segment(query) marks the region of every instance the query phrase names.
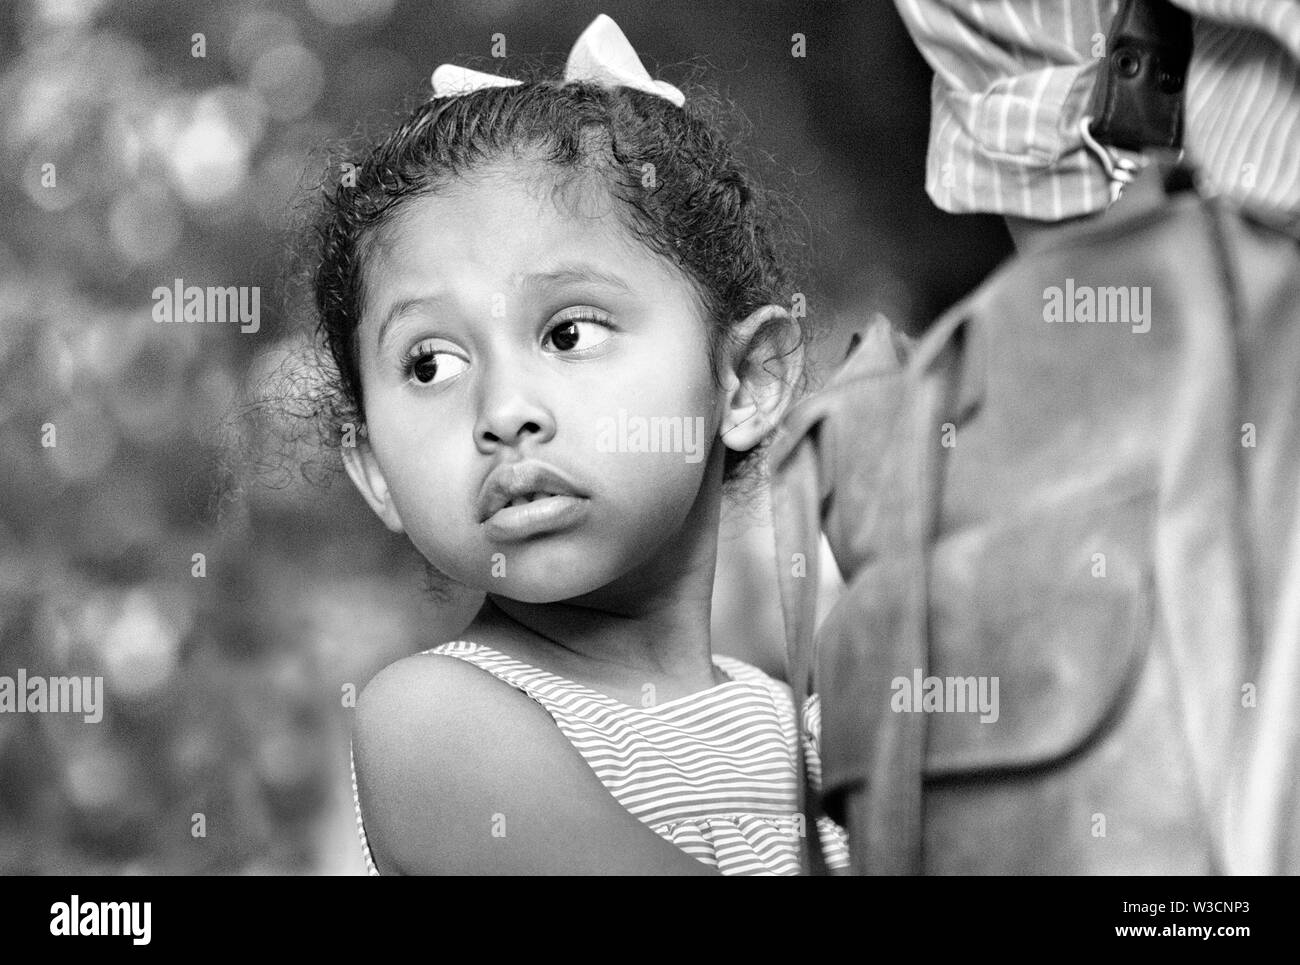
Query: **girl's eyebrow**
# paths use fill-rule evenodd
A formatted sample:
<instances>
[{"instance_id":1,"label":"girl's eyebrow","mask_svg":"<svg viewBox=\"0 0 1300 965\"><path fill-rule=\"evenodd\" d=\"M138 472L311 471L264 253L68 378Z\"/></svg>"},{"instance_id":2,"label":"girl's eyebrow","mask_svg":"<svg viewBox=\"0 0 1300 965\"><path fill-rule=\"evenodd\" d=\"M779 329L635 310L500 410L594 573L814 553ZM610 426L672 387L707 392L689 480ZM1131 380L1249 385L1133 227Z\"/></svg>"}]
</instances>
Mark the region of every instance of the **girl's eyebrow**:
<instances>
[{"instance_id":1,"label":"girl's eyebrow","mask_svg":"<svg viewBox=\"0 0 1300 965\"><path fill-rule=\"evenodd\" d=\"M440 294L431 294L422 296L400 299L389 308L378 330L376 341L376 345L382 346L386 332L393 322L417 308L426 308L444 301L444 297Z\"/></svg>"},{"instance_id":2,"label":"girl's eyebrow","mask_svg":"<svg viewBox=\"0 0 1300 965\"><path fill-rule=\"evenodd\" d=\"M544 272L537 272L515 277L520 287L536 288L549 284L568 282L593 282L630 293L632 290L628 283L616 275L606 272L587 264L562 264Z\"/></svg>"},{"instance_id":3,"label":"girl's eyebrow","mask_svg":"<svg viewBox=\"0 0 1300 965\"><path fill-rule=\"evenodd\" d=\"M519 287L536 289L559 283L586 282L600 284L628 293L633 291L627 282L615 275L585 264L561 265L547 271L516 275L514 280ZM389 308L378 330L376 344L382 345L386 332L392 323L413 310L427 308L446 300L440 292L426 295L400 299Z\"/></svg>"}]
</instances>

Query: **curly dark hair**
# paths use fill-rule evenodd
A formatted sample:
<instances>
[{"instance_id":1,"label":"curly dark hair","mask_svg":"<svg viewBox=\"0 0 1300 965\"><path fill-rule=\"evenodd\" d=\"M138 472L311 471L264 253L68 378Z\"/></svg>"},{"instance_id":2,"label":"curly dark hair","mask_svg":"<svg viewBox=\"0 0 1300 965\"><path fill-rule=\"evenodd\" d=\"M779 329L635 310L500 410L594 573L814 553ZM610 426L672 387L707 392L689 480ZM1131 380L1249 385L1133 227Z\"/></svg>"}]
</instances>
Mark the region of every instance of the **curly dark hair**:
<instances>
[{"instance_id":1,"label":"curly dark hair","mask_svg":"<svg viewBox=\"0 0 1300 965\"><path fill-rule=\"evenodd\" d=\"M688 98L684 107L634 88L540 80L433 99L418 106L398 127L354 161L333 167L314 223L315 263L312 277L319 341L335 370L333 424L365 425L364 396L359 373L357 333L364 301L365 270L377 235L408 199L433 192L479 166L503 158L528 156L546 162L561 178L594 175L607 186L624 226L653 251L688 274L710 321L710 359L716 380L720 355L732 326L765 304L787 304L791 298L786 220L781 213L784 202L764 195L709 112L717 106L708 95ZM728 454L726 478L734 480L757 451Z\"/></svg>"}]
</instances>

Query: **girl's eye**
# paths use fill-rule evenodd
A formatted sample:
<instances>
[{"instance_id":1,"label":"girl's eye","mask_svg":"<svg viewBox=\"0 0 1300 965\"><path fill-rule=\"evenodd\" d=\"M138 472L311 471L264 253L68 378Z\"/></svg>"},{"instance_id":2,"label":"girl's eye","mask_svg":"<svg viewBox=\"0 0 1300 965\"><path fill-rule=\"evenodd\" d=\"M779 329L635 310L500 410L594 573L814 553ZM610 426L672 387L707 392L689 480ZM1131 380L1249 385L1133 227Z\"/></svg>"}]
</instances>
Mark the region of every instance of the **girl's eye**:
<instances>
[{"instance_id":1,"label":"girl's eye","mask_svg":"<svg viewBox=\"0 0 1300 965\"><path fill-rule=\"evenodd\" d=\"M468 361L453 352L434 350L424 344L416 345L408 355L403 366L404 373L407 379L421 385L431 385L445 381L458 375L468 368Z\"/></svg>"},{"instance_id":2,"label":"girl's eye","mask_svg":"<svg viewBox=\"0 0 1300 965\"><path fill-rule=\"evenodd\" d=\"M553 346L558 352L568 352L581 351L592 348L606 341L611 335L609 324L594 318L575 318L560 321L547 332L543 341Z\"/></svg>"}]
</instances>

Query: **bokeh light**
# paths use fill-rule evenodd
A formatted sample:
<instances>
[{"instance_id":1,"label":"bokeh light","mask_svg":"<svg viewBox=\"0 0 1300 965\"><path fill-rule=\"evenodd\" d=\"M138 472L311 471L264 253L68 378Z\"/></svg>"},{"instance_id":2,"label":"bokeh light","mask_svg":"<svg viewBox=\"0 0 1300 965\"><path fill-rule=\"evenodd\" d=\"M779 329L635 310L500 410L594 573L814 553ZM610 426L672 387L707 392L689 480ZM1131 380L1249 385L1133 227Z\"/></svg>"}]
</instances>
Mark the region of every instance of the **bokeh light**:
<instances>
[{"instance_id":1,"label":"bokeh light","mask_svg":"<svg viewBox=\"0 0 1300 965\"><path fill-rule=\"evenodd\" d=\"M230 33L227 55L243 74L247 74L255 63L268 51L276 47L293 45L299 43L299 32L293 18L273 8L247 5L236 14L235 27Z\"/></svg>"},{"instance_id":2,"label":"bokeh light","mask_svg":"<svg viewBox=\"0 0 1300 965\"><path fill-rule=\"evenodd\" d=\"M125 803L131 791L132 761L122 749L110 743L99 741L76 747L66 766L67 787L69 796L75 806L91 812L110 813Z\"/></svg>"},{"instance_id":3,"label":"bokeh light","mask_svg":"<svg viewBox=\"0 0 1300 965\"><path fill-rule=\"evenodd\" d=\"M106 690L110 695L133 700L145 699L155 695L165 687L177 667L181 632L188 628L176 626L161 610L155 597L148 590L136 589L126 594L114 619L103 629L102 652Z\"/></svg>"},{"instance_id":4,"label":"bokeh light","mask_svg":"<svg viewBox=\"0 0 1300 965\"><path fill-rule=\"evenodd\" d=\"M181 213L170 193L165 187L154 183L147 183L124 191L114 199L109 217L111 236L118 253L128 264L137 265L159 260L172 251L179 242L183 229Z\"/></svg>"},{"instance_id":5,"label":"bokeh light","mask_svg":"<svg viewBox=\"0 0 1300 965\"><path fill-rule=\"evenodd\" d=\"M47 424L52 427L54 444L45 450L46 456L57 477L67 481L78 482L97 478L104 472L117 450L119 439L118 431L99 406L89 399L79 399L71 404L55 412Z\"/></svg>"},{"instance_id":6,"label":"bokeh light","mask_svg":"<svg viewBox=\"0 0 1300 965\"><path fill-rule=\"evenodd\" d=\"M42 20L52 25L60 27L72 27L86 24L105 6L108 0L38 0L37 9Z\"/></svg>"},{"instance_id":7,"label":"bokeh light","mask_svg":"<svg viewBox=\"0 0 1300 965\"><path fill-rule=\"evenodd\" d=\"M195 103L189 120L178 133L168 155L175 183L186 200L199 205L211 204L228 196L240 188L247 174L249 158L263 130L265 108L260 98L250 91L233 87L225 87L204 93Z\"/></svg>"},{"instance_id":8,"label":"bokeh light","mask_svg":"<svg viewBox=\"0 0 1300 965\"><path fill-rule=\"evenodd\" d=\"M307 5L312 12L324 22L337 26L345 26L367 21L373 21L385 18L392 11L395 0L307 0Z\"/></svg>"},{"instance_id":9,"label":"bokeh light","mask_svg":"<svg viewBox=\"0 0 1300 965\"><path fill-rule=\"evenodd\" d=\"M303 46L296 44L287 44L270 48L258 58L250 70L250 82L266 99L268 112L276 119L282 121L292 120L302 117L314 106L324 87L324 70L319 58Z\"/></svg>"}]
</instances>

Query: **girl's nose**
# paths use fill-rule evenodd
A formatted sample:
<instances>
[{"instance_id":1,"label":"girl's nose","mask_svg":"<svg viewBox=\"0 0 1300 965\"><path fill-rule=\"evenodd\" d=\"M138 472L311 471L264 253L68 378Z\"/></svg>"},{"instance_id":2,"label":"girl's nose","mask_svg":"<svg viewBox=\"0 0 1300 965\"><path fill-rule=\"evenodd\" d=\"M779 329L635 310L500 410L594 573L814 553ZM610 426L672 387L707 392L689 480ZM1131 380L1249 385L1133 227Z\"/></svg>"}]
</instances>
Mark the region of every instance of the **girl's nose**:
<instances>
[{"instance_id":1,"label":"girl's nose","mask_svg":"<svg viewBox=\"0 0 1300 965\"><path fill-rule=\"evenodd\" d=\"M527 376L522 371L511 374L499 373L484 384L474 431L476 445L483 454L490 454L503 446L516 447L528 438L535 445L549 441L555 434L555 419L550 409L539 401Z\"/></svg>"}]
</instances>

